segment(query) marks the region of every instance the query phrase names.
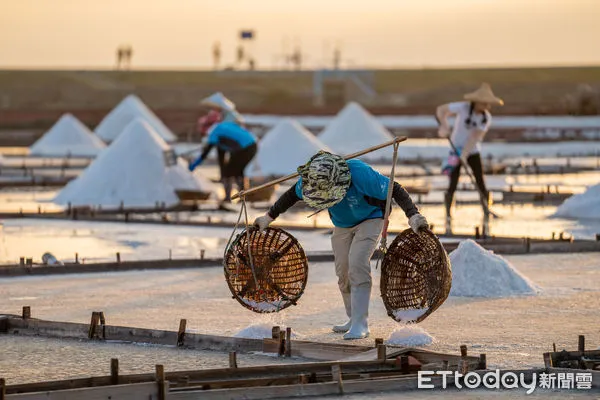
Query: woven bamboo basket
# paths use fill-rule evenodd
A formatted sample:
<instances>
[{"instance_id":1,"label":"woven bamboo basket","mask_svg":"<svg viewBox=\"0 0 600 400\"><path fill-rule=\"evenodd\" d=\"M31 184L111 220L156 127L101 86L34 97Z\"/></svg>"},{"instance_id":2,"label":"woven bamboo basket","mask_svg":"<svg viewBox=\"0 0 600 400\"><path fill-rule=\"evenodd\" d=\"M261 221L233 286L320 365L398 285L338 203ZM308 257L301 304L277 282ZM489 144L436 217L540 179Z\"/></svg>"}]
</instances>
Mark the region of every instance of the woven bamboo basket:
<instances>
[{"instance_id":1,"label":"woven bamboo basket","mask_svg":"<svg viewBox=\"0 0 600 400\"><path fill-rule=\"evenodd\" d=\"M295 238L283 230L276 228L267 228L263 233L254 227L250 227L238 234L226 251L224 262L224 271L227 282L233 297L245 307L257 313L268 313L277 312L297 303L304 291L307 282L308 272L308 261L303 249Z\"/></svg>"},{"instance_id":2,"label":"woven bamboo basket","mask_svg":"<svg viewBox=\"0 0 600 400\"><path fill-rule=\"evenodd\" d=\"M415 323L420 322L441 306L448 296L451 288L452 274L450 261L447 253L437 237L429 230L416 234L411 229L407 229L398 235L387 250L382 263L380 287L384 305L389 316L398 322Z\"/></svg>"}]
</instances>

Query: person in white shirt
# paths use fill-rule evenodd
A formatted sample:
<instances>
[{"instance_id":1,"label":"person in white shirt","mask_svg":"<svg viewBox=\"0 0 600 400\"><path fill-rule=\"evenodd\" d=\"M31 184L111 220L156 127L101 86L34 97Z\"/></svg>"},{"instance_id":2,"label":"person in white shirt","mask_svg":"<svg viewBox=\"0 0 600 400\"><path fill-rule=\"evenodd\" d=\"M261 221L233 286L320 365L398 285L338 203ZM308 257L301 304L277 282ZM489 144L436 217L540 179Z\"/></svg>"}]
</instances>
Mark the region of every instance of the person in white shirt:
<instances>
[{"instance_id":1,"label":"person in white shirt","mask_svg":"<svg viewBox=\"0 0 600 400\"><path fill-rule=\"evenodd\" d=\"M458 155L451 149L449 157L443 168L443 172L450 177L449 187L445 195L445 204L447 224L451 221L451 207L460 176L461 160L471 168L478 187L486 202L490 204L490 197L485 185L482 162L480 157L481 143L491 124L492 117L490 111L492 105L504 105L503 100L495 96L489 84L483 83L479 89L464 96L465 101L445 104L438 107L436 111L436 116L440 125L438 133L440 137L448 137L457 149ZM455 117L454 126L451 131L448 120L449 117Z\"/></svg>"}]
</instances>

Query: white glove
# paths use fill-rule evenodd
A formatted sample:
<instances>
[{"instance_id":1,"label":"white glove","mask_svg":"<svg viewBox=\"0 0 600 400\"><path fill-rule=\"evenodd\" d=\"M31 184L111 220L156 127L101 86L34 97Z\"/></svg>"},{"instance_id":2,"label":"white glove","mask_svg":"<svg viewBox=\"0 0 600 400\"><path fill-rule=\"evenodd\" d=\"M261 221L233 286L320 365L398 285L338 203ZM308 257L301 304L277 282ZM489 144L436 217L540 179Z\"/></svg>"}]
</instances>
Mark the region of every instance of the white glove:
<instances>
[{"instance_id":1,"label":"white glove","mask_svg":"<svg viewBox=\"0 0 600 400\"><path fill-rule=\"evenodd\" d=\"M439 127L438 132L438 136L442 138L446 138L450 136L451 132L450 129L446 126L443 125Z\"/></svg>"},{"instance_id":2,"label":"white glove","mask_svg":"<svg viewBox=\"0 0 600 400\"><path fill-rule=\"evenodd\" d=\"M265 214L255 219L254 223L255 224L253 225L258 227L259 231L264 231L274 220L274 219L270 217L268 213Z\"/></svg>"},{"instance_id":3,"label":"white glove","mask_svg":"<svg viewBox=\"0 0 600 400\"><path fill-rule=\"evenodd\" d=\"M408 221L411 228L415 233L420 233L418 232L422 229L426 229L430 228L428 222L424 216L419 213L418 213L411 216Z\"/></svg>"}]
</instances>

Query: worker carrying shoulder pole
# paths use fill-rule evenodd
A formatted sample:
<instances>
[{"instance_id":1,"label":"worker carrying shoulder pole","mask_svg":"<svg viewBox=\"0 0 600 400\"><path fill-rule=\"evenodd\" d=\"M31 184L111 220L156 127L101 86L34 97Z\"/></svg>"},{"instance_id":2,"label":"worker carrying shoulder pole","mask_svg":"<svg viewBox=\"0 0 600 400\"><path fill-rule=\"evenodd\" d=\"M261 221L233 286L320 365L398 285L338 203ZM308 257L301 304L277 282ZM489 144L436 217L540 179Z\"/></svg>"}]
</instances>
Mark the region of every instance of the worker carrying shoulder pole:
<instances>
[{"instance_id":1,"label":"worker carrying shoulder pole","mask_svg":"<svg viewBox=\"0 0 600 400\"><path fill-rule=\"evenodd\" d=\"M244 170L257 153L257 139L252 133L233 122L225 122L221 120L221 114L215 110L211 110L208 115L202 118L199 123L199 129L201 134L206 137L206 143L200 156L188 165L191 172L204 161L214 146L224 155L222 160L219 156L219 162L221 169L221 177L225 192L225 197L220 207L226 209L226 204L231 203L231 194L234 181L240 191L246 189L246 184L244 176ZM228 155L228 159L224 160L226 155Z\"/></svg>"},{"instance_id":2,"label":"worker carrying shoulder pole","mask_svg":"<svg viewBox=\"0 0 600 400\"><path fill-rule=\"evenodd\" d=\"M444 174L449 175L449 186L444 199L446 214L446 229L451 232L451 207L460 176L461 162L470 167L473 173L477 185L485 203L491 206L491 197L486 188L483 173L483 167L480 154L482 141L490 126L492 117L490 111L492 105L504 105L503 100L495 96L489 84L483 83L479 89L464 96L465 101L446 104L439 106L436 111L436 116L440 125L438 133L440 137L449 138L453 147L450 151L449 156L442 168ZM456 118L451 133L447 119L452 116Z\"/></svg>"},{"instance_id":3,"label":"worker carrying shoulder pole","mask_svg":"<svg viewBox=\"0 0 600 400\"><path fill-rule=\"evenodd\" d=\"M270 223L300 200L316 210L328 209L329 215L334 225L334 229L331 239L336 275L349 321L342 325L333 326L333 332L345 333L344 339L359 339L369 336L368 319L368 312L372 283L370 260L376 248L382 229L388 188L390 180L362 161L354 159L347 161L337 155L322 151L314 156L304 165L297 169L300 177L296 183L278 199L265 215L258 217L253 223L263 231ZM405 189L400 184L393 182L393 198L409 219L409 225L416 232L429 226L425 217L421 215Z\"/></svg>"}]
</instances>

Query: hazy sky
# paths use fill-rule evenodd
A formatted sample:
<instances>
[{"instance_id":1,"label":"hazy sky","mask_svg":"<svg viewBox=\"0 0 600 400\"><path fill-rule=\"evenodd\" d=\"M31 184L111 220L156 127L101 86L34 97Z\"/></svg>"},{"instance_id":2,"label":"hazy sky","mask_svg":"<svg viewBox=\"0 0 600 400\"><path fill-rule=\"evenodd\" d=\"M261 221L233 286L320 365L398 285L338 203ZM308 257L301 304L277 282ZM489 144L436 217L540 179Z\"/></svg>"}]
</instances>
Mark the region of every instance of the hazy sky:
<instances>
[{"instance_id":1,"label":"hazy sky","mask_svg":"<svg viewBox=\"0 0 600 400\"><path fill-rule=\"evenodd\" d=\"M121 44L131 44L134 49L133 64L135 68L205 68L212 65L212 44L219 40L223 46L223 64L233 63L238 31L243 28L255 29L257 36L252 51L259 67L282 66L281 56L285 46L289 50L297 43L301 44L307 67L323 66L330 59L334 43L341 43L343 65L357 66L402 67L474 65L600 64L600 0L253 0L0 0L0 67L44 67L61 68L112 67L115 62L115 48Z\"/></svg>"}]
</instances>

